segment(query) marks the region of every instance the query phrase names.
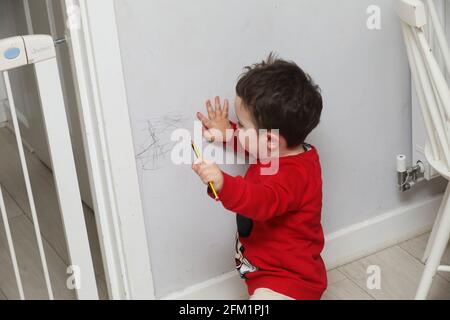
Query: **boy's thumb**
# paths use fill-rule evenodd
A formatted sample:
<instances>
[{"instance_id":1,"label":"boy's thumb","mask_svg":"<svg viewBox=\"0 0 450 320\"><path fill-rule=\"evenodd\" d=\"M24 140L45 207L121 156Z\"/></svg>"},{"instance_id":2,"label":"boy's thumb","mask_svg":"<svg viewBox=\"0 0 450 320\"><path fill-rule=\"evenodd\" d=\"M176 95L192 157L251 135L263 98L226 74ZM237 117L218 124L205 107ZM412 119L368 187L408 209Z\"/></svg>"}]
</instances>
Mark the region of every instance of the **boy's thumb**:
<instances>
[{"instance_id":1,"label":"boy's thumb","mask_svg":"<svg viewBox=\"0 0 450 320\"><path fill-rule=\"evenodd\" d=\"M205 139L209 142L214 142L215 138L213 134L212 135L211 131L204 127L203 128L203 135Z\"/></svg>"}]
</instances>

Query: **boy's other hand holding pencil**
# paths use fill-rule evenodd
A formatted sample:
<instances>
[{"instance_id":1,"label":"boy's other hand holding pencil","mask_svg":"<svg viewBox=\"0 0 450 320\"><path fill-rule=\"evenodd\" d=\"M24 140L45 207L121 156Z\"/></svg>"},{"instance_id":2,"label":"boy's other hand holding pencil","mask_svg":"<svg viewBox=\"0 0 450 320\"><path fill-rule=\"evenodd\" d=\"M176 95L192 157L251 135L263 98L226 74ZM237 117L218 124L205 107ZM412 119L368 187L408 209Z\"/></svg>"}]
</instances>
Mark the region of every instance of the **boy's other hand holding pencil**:
<instances>
[{"instance_id":1,"label":"boy's other hand holding pencil","mask_svg":"<svg viewBox=\"0 0 450 320\"><path fill-rule=\"evenodd\" d=\"M223 174L221 170L217 164L201 159L197 159L192 166L193 171L198 175L205 185L213 184L217 192L221 191L223 186L224 180Z\"/></svg>"}]
</instances>

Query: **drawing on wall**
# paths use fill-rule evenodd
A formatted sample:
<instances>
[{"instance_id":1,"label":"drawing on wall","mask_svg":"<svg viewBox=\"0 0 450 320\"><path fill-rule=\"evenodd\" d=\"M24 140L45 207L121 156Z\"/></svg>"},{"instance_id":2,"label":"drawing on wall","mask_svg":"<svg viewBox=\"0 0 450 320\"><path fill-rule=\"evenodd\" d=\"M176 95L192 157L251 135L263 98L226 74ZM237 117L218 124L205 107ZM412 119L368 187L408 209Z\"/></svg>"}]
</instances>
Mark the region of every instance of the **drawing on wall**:
<instances>
[{"instance_id":1,"label":"drawing on wall","mask_svg":"<svg viewBox=\"0 0 450 320\"><path fill-rule=\"evenodd\" d=\"M140 168L145 171L152 171L160 169L163 166L171 152L176 142L171 141L171 133L175 130L183 127L183 123L187 120L182 114L176 113L169 113L164 116L145 120L142 130L145 132L144 136L145 138L143 142L139 144L138 152L136 156L136 159Z\"/></svg>"}]
</instances>

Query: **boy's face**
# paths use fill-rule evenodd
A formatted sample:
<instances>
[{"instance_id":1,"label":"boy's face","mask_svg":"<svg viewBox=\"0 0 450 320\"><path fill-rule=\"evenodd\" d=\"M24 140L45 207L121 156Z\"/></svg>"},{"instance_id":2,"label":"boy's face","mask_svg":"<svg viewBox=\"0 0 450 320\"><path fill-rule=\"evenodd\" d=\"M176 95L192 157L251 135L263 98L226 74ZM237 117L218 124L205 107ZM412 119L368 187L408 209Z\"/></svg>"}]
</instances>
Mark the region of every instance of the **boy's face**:
<instances>
[{"instance_id":1,"label":"boy's face","mask_svg":"<svg viewBox=\"0 0 450 320\"><path fill-rule=\"evenodd\" d=\"M237 95L235 102L235 110L238 121L238 140L242 147L253 157L259 159L264 158L270 154L274 155L275 152L278 152L278 145L274 147L274 142L279 140L271 133L260 133L248 109L245 107L241 98Z\"/></svg>"},{"instance_id":2,"label":"boy's face","mask_svg":"<svg viewBox=\"0 0 450 320\"><path fill-rule=\"evenodd\" d=\"M238 119L238 138L239 142L244 149L251 155L256 158L258 153L258 147L257 149L258 141L258 136L256 126L253 121L250 112L244 107L242 99L238 95L235 100L235 109L236 115Z\"/></svg>"},{"instance_id":3,"label":"boy's face","mask_svg":"<svg viewBox=\"0 0 450 320\"><path fill-rule=\"evenodd\" d=\"M235 109L238 120L238 123L239 129L244 131L252 129L256 131L256 126L253 121L250 112L244 107L242 99L238 96L237 95L235 102Z\"/></svg>"}]
</instances>

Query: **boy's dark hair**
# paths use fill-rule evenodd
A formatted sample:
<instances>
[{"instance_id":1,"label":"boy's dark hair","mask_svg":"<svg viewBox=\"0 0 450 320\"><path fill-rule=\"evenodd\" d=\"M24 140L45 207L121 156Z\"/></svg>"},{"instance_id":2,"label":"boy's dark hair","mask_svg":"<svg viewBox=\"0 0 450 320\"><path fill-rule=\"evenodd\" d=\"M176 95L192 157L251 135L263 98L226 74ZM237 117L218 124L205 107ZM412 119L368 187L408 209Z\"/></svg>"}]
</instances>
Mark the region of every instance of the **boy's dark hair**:
<instances>
[{"instance_id":1,"label":"boy's dark hair","mask_svg":"<svg viewBox=\"0 0 450 320\"><path fill-rule=\"evenodd\" d=\"M244 105L250 112L259 129L278 129L287 142L289 148L296 147L304 143L307 136L319 125L323 104L320 89L306 73L295 63L278 59L272 52L265 61L246 68L246 72L242 74L236 87L237 95L241 98Z\"/></svg>"}]
</instances>

